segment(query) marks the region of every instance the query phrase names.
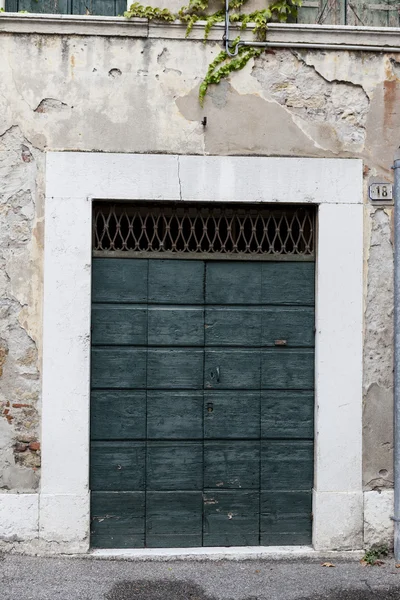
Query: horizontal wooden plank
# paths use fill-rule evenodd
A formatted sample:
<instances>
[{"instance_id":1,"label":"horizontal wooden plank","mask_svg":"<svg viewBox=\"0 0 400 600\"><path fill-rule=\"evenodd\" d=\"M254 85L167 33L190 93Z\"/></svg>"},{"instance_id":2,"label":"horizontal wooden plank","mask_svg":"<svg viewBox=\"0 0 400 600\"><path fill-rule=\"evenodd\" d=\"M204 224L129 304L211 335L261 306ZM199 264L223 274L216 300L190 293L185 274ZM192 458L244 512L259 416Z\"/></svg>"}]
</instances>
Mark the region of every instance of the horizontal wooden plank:
<instances>
[{"instance_id":1,"label":"horizontal wooden plank","mask_svg":"<svg viewBox=\"0 0 400 600\"><path fill-rule=\"evenodd\" d=\"M310 544L312 531L312 497L311 492L261 492L260 505L260 530L261 536L260 543L267 545L287 545Z\"/></svg>"},{"instance_id":2,"label":"horizontal wooden plank","mask_svg":"<svg viewBox=\"0 0 400 600\"><path fill-rule=\"evenodd\" d=\"M205 349L205 357L204 380L206 388L215 389L235 389L258 390L260 387L261 369L261 358L259 350L225 349Z\"/></svg>"},{"instance_id":3,"label":"horizontal wooden plank","mask_svg":"<svg viewBox=\"0 0 400 600\"><path fill-rule=\"evenodd\" d=\"M261 392L261 438L307 438L312 439L314 436L314 393L306 391L270 390Z\"/></svg>"},{"instance_id":4,"label":"horizontal wooden plank","mask_svg":"<svg viewBox=\"0 0 400 600\"><path fill-rule=\"evenodd\" d=\"M95 347L92 349L91 372L91 384L93 389L100 388L118 388L122 389L131 388L146 388L146 364L147 350L133 347Z\"/></svg>"},{"instance_id":5,"label":"horizontal wooden plank","mask_svg":"<svg viewBox=\"0 0 400 600\"><path fill-rule=\"evenodd\" d=\"M92 267L92 301L104 303L140 303L147 302L148 274L148 260L131 260L112 258L93 258Z\"/></svg>"},{"instance_id":6,"label":"horizontal wooden plank","mask_svg":"<svg viewBox=\"0 0 400 600\"><path fill-rule=\"evenodd\" d=\"M117 305L94 304L92 310L92 345L147 345L147 307L143 306Z\"/></svg>"},{"instance_id":7,"label":"horizontal wooden plank","mask_svg":"<svg viewBox=\"0 0 400 600\"><path fill-rule=\"evenodd\" d=\"M159 491L178 490L189 490L193 491L202 489L203 481L203 444L200 442L175 441L167 442L148 441L147 446L147 465L146 469L147 479L147 490Z\"/></svg>"},{"instance_id":8,"label":"horizontal wooden plank","mask_svg":"<svg viewBox=\"0 0 400 600\"><path fill-rule=\"evenodd\" d=\"M203 386L203 349L186 348L184 349L168 348L164 349L152 348L148 350L147 377L147 387L150 389L201 389Z\"/></svg>"},{"instance_id":9,"label":"horizontal wooden plank","mask_svg":"<svg viewBox=\"0 0 400 600\"><path fill-rule=\"evenodd\" d=\"M206 304L243 304L314 305L314 279L315 267L314 263L308 262L236 262L225 263L221 262L207 262L206 273Z\"/></svg>"},{"instance_id":10,"label":"horizontal wooden plank","mask_svg":"<svg viewBox=\"0 0 400 600\"><path fill-rule=\"evenodd\" d=\"M259 492L254 492L235 490L233 491L221 491L205 492L204 497L204 519L203 546L226 546L259 545Z\"/></svg>"},{"instance_id":11,"label":"horizontal wooden plank","mask_svg":"<svg viewBox=\"0 0 400 600\"><path fill-rule=\"evenodd\" d=\"M198 534L154 534L150 532L146 536L146 547L151 548L187 548L202 547L202 533Z\"/></svg>"},{"instance_id":12,"label":"horizontal wooden plank","mask_svg":"<svg viewBox=\"0 0 400 600\"><path fill-rule=\"evenodd\" d=\"M220 262L216 261L206 263L206 296L205 300L207 304L261 304L262 300L261 291L261 263L251 262Z\"/></svg>"},{"instance_id":13,"label":"horizontal wooden plank","mask_svg":"<svg viewBox=\"0 0 400 600\"><path fill-rule=\"evenodd\" d=\"M314 305L315 289L315 263L309 262L265 262L261 264L262 274L262 289L261 296L264 304L292 305Z\"/></svg>"},{"instance_id":14,"label":"horizontal wooden plank","mask_svg":"<svg viewBox=\"0 0 400 600\"><path fill-rule=\"evenodd\" d=\"M206 309L205 322L205 346L240 346L245 347L276 346L278 342L283 341L285 346L292 347L309 347L314 345L314 307L289 307L268 306L264 307L212 307Z\"/></svg>"},{"instance_id":15,"label":"horizontal wooden plank","mask_svg":"<svg viewBox=\"0 0 400 600\"><path fill-rule=\"evenodd\" d=\"M204 261L172 260L149 260L149 285L148 290L150 303L165 304L204 304Z\"/></svg>"},{"instance_id":16,"label":"horizontal wooden plank","mask_svg":"<svg viewBox=\"0 0 400 600\"><path fill-rule=\"evenodd\" d=\"M261 351L261 387L264 389L307 389L312 390L314 386L314 351L308 348L296 349L281 347L282 348L266 349Z\"/></svg>"},{"instance_id":17,"label":"horizontal wooden plank","mask_svg":"<svg viewBox=\"0 0 400 600\"><path fill-rule=\"evenodd\" d=\"M147 393L147 436L151 439L203 439L203 392L199 391L149 390Z\"/></svg>"},{"instance_id":18,"label":"horizontal wooden plank","mask_svg":"<svg viewBox=\"0 0 400 600\"><path fill-rule=\"evenodd\" d=\"M231 489L259 489L260 483L260 441L228 441L204 441L204 488Z\"/></svg>"},{"instance_id":19,"label":"horizontal wooden plank","mask_svg":"<svg viewBox=\"0 0 400 600\"><path fill-rule=\"evenodd\" d=\"M144 547L145 533L145 492L100 492L92 491L91 496L91 547L96 548L135 548Z\"/></svg>"},{"instance_id":20,"label":"horizontal wooden plank","mask_svg":"<svg viewBox=\"0 0 400 600\"><path fill-rule=\"evenodd\" d=\"M148 491L146 495L146 547L193 547L202 545L203 497L202 492L184 492L180 491L168 492L154 492Z\"/></svg>"},{"instance_id":21,"label":"horizontal wooden plank","mask_svg":"<svg viewBox=\"0 0 400 600\"><path fill-rule=\"evenodd\" d=\"M262 314L261 310L251 307L211 307L206 309L205 320L205 342L206 346L240 346L244 347L253 346L257 347L261 346L262 332L261 324L262 322Z\"/></svg>"},{"instance_id":22,"label":"horizontal wooden plank","mask_svg":"<svg viewBox=\"0 0 400 600\"><path fill-rule=\"evenodd\" d=\"M266 307L262 309L262 346L275 346L279 342L285 342L284 346L291 347L314 347L314 332L315 322L314 307Z\"/></svg>"},{"instance_id":23,"label":"horizontal wooden plank","mask_svg":"<svg viewBox=\"0 0 400 600\"><path fill-rule=\"evenodd\" d=\"M247 438L258 439L260 436L260 392L256 391L255 392L231 390L227 391L207 391L204 392L204 437L216 439L220 438L224 439Z\"/></svg>"},{"instance_id":24,"label":"horizontal wooden plank","mask_svg":"<svg viewBox=\"0 0 400 600\"><path fill-rule=\"evenodd\" d=\"M146 391L100 390L93 390L91 394L91 440L120 440L145 439L146 435Z\"/></svg>"},{"instance_id":25,"label":"horizontal wooden plank","mask_svg":"<svg viewBox=\"0 0 400 600\"><path fill-rule=\"evenodd\" d=\"M105 441L100 442L95 441L91 443L91 450L90 489L96 491L140 491L144 490L145 478L145 442L131 442L121 441L117 442Z\"/></svg>"},{"instance_id":26,"label":"horizontal wooden plank","mask_svg":"<svg viewBox=\"0 0 400 600\"><path fill-rule=\"evenodd\" d=\"M261 441L261 489L264 491L311 491L313 483L313 474L314 462L313 458L314 450L314 446L312 441L296 440L270 440L268 441Z\"/></svg>"},{"instance_id":27,"label":"horizontal wooden plank","mask_svg":"<svg viewBox=\"0 0 400 600\"><path fill-rule=\"evenodd\" d=\"M151 345L164 346L204 346L204 309L201 307L150 307L148 315L148 342Z\"/></svg>"}]
</instances>

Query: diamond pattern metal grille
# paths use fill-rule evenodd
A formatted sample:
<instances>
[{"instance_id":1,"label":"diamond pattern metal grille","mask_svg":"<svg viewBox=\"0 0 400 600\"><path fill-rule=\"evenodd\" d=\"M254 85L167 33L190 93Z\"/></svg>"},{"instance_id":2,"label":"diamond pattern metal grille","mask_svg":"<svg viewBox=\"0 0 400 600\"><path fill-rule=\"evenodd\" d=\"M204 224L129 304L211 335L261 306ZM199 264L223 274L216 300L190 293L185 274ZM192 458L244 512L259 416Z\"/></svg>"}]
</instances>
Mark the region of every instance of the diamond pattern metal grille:
<instances>
[{"instance_id":1,"label":"diamond pattern metal grille","mask_svg":"<svg viewBox=\"0 0 400 600\"><path fill-rule=\"evenodd\" d=\"M113 204L97 203L94 207L93 232L93 249L95 255L116 255L155 256L187 258L236 258L271 260L283 259L292 260L314 260L315 226L315 210L311 207L276 206L266 205L259 207L214 205L210 206L187 204L163 204L155 203L129 204L120 202Z\"/></svg>"}]
</instances>

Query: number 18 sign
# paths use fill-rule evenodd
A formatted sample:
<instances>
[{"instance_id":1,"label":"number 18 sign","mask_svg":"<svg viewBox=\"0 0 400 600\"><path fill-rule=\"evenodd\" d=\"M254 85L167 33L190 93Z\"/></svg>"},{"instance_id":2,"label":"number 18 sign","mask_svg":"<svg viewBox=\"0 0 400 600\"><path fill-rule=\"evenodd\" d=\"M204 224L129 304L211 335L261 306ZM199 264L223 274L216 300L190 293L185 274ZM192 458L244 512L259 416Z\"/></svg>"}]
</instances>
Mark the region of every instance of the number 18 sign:
<instances>
[{"instance_id":1,"label":"number 18 sign","mask_svg":"<svg viewBox=\"0 0 400 600\"><path fill-rule=\"evenodd\" d=\"M369 196L372 201L380 201L385 202L393 200L393 188L392 184L386 183L374 183L369 186Z\"/></svg>"}]
</instances>

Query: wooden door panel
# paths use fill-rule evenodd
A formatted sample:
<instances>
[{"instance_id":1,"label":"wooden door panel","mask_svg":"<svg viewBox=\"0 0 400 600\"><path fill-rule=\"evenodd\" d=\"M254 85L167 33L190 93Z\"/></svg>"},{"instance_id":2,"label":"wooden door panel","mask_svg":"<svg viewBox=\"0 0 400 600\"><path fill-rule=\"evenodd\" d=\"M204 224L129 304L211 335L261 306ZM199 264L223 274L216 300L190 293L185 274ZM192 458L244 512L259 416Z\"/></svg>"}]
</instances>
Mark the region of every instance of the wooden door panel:
<instances>
[{"instance_id":1,"label":"wooden door panel","mask_svg":"<svg viewBox=\"0 0 400 600\"><path fill-rule=\"evenodd\" d=\"M261 389L304 389L312 390L314 387L314 353L313 349L295 349L281 347L283 348L266 349L261 352Z\"/></svg>"},{"instance_id":2,"label":"wooden door panel","mask_svg":"<svg viewBox=\"0 0 400 600\"><path fill-rule=\"evenodd\" d=\"M216 391L205 390L204 395L204 437L207 439L233 439L237 438L248 439L259 439L260 435L260 391L251 392L242 390Z\"/></svg>"},{"instance_id":3,"label":"wooden door panel","mask_svg":"<svg viewBox=\"0 0 400 600\"><path fill-rule=\"evenodd\" d=\"M93 441L91 444L91 479L90 484L91 490L100 491L142 491L145 487L145 442L131 442L121 441L117 442L105 441Z\"/></svg>"},{"instance_id":4,"label":"wooden door panel","mask_svg":"<svg viewBox=\"0 0 400 600\"><path fill-rule=\"evenodd\" d=\"M91 371L92 389L104 388L135 389L144 389L146 386L146 365L147 349L131 347L94 347L92 350Z\"/></svg>"},{"instance_id":5,"label":"wooden door panel","mask_svg":"<svg viewBox=\"0 0 400 600\"><path fill-rule=\"evenodd\" d=\"M148 314L148 344L154 346L204 346L204 309L201 307L150 307Z\"/></svg>"},{"instance_id":6,"label":"wooden door panel","mask_svg":"<svg viewBox=\"0 0 400 600\"><path fill-rule=\"evenodd\" d=\"M202 545L202 511L203 495L201 491L193 492L172 491L166 492L156 492L148 491L146 495L146 547L193 547Z\"/></svg>"},{"instance_id":7,"label":"wooden door panel","mask_svg":"<svg viewBox=\"0 0 400 600\"><path fill-rule=\"evenodd\" d=\"M312 439L314 435L314 392L310 391L268 390L261 391L261 438L305 438Z\"/></svg>"},{"instance_id":8,"label":"wooden door panel","mask_svg":"<svg viewBox=\"0 0 400 600\"><path fill-rule=\"evenodd\" d=\"M245 347L276 346L282 344L288 347L314 347L314 311L312 307L290 307L267 306L263 307L210 307L206 309L205 322L205 346L238 346Z\"/></svg>"},{"instance_id":9,"label":"wooden door panel","mask_svg":"<svg viewBox=\"0 0 400 600\"><path fill-rule=\"evenodd\" d=\"M203 305L204 301L204 262L200 261L174 260L149 260L148 298L149 304L172 304Z\"/></svg>"},{"instance_id":10,"label":"wooden door panel","mask_svg":"<svg viewBox=\"0 0 400 600\"><path fill-rule=\"evenodd\" d=\"M93 547L167 547L310 544L311 531L311 491L313 482L314 344L314 263L265 262L93 259L91 446L92 538Z\"/></svg>"},{"instance_id":11,"label":"wooden door panel","mask_svg":"<svg viewBox=\"0 0 400 600\"><path fill-rule=\"evenodd\" d=\"M256 390L260 389L261 365L261 356L259 350L225 349L211 349L205 348L205 388L214 389L233 389Z\"/></svg>"},{"instance_id":12,"label":"wooden door panel","mask_svg":"<svg viewBox=\"0 0 400 600\"><path fill-rule=\"evenodd\" d=\"M243 491L239 490L229 491L221 491L204 492L204 523L203 546L226 546L259 545L259 491Z\"/></svg>"},{"instance_id":13,"label":"wooden door panel","mask_svg":"<svg viewBox=\"0 0 400 600\"><path fill-rule=\"evenodd\" d=\"M184 349L168 348L164 349L158 348L148 348L147 376L147 385L148 389L202 389L203 385L203 349L186 348Z\"/></svg>"},{"instance_id":14,"label":"wooden door panel","mask_svg":"<svg viewBox=\"0 0 400 600\"><path fill-rule=\"evenodd\" d=\"M202 489L203 481L203 446L201 442L175 441L165 442L149 441L147 444L146 482L147 490L162 491L167 491L178 490L176 491L188 490L193 491Z\"/></svg>"},{"instance_id":15,"label":"wooden door panel","mask_svg":"<svg viewBox=\"0 0 400 600\"><path fill-rule=\"evenodd\" d=\"M149 390L147 393L147 435L148 439L203 439L203 391Z\"/></svg>"},{"instance_id":16,"label":"wooden door panel","mask_svg":"<svg viewBox=\"0 0 400 600\"><path fill-rule=\"evenodd\" d=\"M221 441L210 441L208 440L204 442L204 487L207 489L211 488L222 489L259 489L260 483L260 441L242 441L237 440L233 443L231 440Z\"/></svg>"},{"instance_id":17,"label":"wooden door panel","mask_svg":"<svg viewBox=\"0 0 400 600\"><path fill-rule=\"evenodd\" d=\"M240 304L245 305L258 304L262 304L261 287L261 273L262 267L261 263L233 262L213 262L209 261L206 266L206 293L205 300L206 304L225 305Z\"/></svg>"},{"instance_id":18,"label":"wooden door panel","mask_svg":"<svg viewBox=\"0 0 400 600\"><path fill-rule=\"evenodd\" d=\"M263 307L262 311L262 323L261 327L262 331L262 346L276 346L283 342L285 347L314 347L314 329L315 325L314 318L314 311L313 307Z\"/></svg>"},{"instance_id":19,"label":"wooden door panel","mask_svg":"<svg viewBox=\"0 0 400 600\"><path fill-rule=\"evenodd\" d=\"M121 305L112 305L98 304L93 306L92 313L92 346L103 345L132 346L136 345L143 346L147 344L147 307L143 306Z\"/></svg>"},{"instance_id":20,"label":"wooden door panel","mask_svg":"<svg viewBox=\"0 0 400 600\"><path fill-rule=\"evenodd\" d=\"M261 292L263 304L286 305L293 305L314 306L315 286L314 278L315 266L314 262L264 262L262 265L262 290Z\"/></svg>"},{"instance_id":21,"label":"wooden door panel","mask_svg":"<svg viewBox=\"0 0 400 600\"><path fill-rule=\"evenodd\" d=\"M91 491L91 545L95 548L121 548L144 547L145 541L145 492L103 492Z\"/></svg>"},{"instance_id":22,"label":"wooden door panel","mask_svg":"<svg viewBox=\"0 0 400 600\"><path fill-rule=\"evenodd\" d=\"M92 267L92 302L99 303L147 303L148 273L148 260L131 260L112 258L93 258Z\"/></svg>"},{"instance_id":23,"label":"wooden door panel","mask_svg":"<svg viewBox=\"0 0 400 600\"><path fill-rule=\"evenodd\" d=\"M307 545L311 544L312 525L312 496L311 491L305 492L270 492L261 492L260 507L260 545Z\"/></svg>"},{"instance_id":24,"label":"wooden door panel","mask_svg":"<svg viewBox=\"0 0 400 600\"><path fill-rule=\"evenodd\" d=\"M91 440L105 440L146 439L146 391L118 390L93 390L91 397Z\"/></svg>"},{"instance_id":25,"label":"wooden door panel","mask_svg":"<svg viewBox=\"0 0 400 600\"><path fill-rule=\"evenodd\" d=\"M311 491L313 483L313 473L314 463L313 459L314 449L313 441L303 440L261 440L261 491Z\"/></svg>"},{"instance_id":26,"label":"wooden door panel","mask_svg":"<svg viewBox=\"0 0 400 600\"><path fill-rule=\"evenodd\" d=\"M261 332L262 314L259 309L252 307L210 307L206 308L205 321L205 342L206 346L228 346L257 347L261 346Z\"/></svg>"}]
</instances>

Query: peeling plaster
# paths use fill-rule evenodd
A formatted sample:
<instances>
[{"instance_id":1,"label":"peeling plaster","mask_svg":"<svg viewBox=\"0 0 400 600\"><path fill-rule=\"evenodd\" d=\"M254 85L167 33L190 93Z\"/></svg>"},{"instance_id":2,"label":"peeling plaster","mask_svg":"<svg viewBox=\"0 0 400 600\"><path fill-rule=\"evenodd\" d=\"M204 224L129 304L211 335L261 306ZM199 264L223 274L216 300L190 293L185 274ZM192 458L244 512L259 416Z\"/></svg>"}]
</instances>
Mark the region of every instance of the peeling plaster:
<instances>
[{"instance_id":1,"label":"peeling plaster","mask_svg":"<svg viewBox=\"0 0 400 600\"><path fill-rule=\"evenodd\" d=\"M0 138L0 178L2 185L0 192L0 263L2 275L0 279L0 354L3 358L0 379L0 490L34 491L39 484L40 451L29 449L29 443L36 443L38 438L39 420L38 406L40 391L39 356L36 340L40 338L41 289L40 256L32 234L35 221L36 182L37 168L35 157L36 151L22 135L18 127L14 126L8 129ZM22 442L28 442L24 452L20 452Z\"/></svg>"},{"instance_id":2,"label":"peeling plaster","mask_svg":"<svg viewBox=\"0 0 400 600\"><path fill-rule=\"evenodd\" d=\"M34 112L39 113L58 112L64 110L68 108L67 104L59 100L51 98L44 98L38 105L34 111Z\"/></svg>"},{"instance_id":3,"label":"peeling plaster","mask_svg":"<svg viewBox=\"0 0 400 600\"><path fill-rule=\"evenodd\" d=\"M0 51L3 58L0 103L0 179L7 184L0 189L0 347L3 373L0 379L0 404L8 414L0 416L0 487L24 492L37 488L38 474L29 463L36 455L21 453L16 460L15 445L37 440L39 432L43 223L44 149L145 153L266 155L324 157L362 157L365 164L365 190L370 176L391 178L390 170L400 128L400 64L391 54L281 50L267 52L218 86L211 86L203 109L198 105L198 89L207 67L220 50L219 44L161 39L120 38L0 34ZM392 486L392 303L393 268L391 211L375 210L366 200L365 221L364 470L364 481L367 489ZM201 124L206 116L207 128Z\"/></svg>"},{"instance_id":4,"label":"peeling plaster","mask_svg":"<svg viewBox=\"0 0 400 600\"><path fill-rule=\"evenodd\" d=\"M363 472L365 488L374 490L393 486L393 282L393 247L391 237L391 216L389 211L380 208L370 211L371 230L369 244L368 271L368 281L365 314L364 371L363 436Z\"/></svg>"},{"instance_id":5,"label":"peeling plaster","mask_svg":"<svg viewBox=\"0 0 400 600\"><path fill-rule=\"evenodd\" d=\"M369 99L362 86L347 81L327 80L312 66L307 65L298 53L284 51L279 53L268 53L256 60L252 74L261 84L264 98L276 101L287 110L296 124L314 142L316 147L335 154L352 152L357 153L363 150L365 139L365 126L369 105Z\"/></svg>"}]
</instances>

